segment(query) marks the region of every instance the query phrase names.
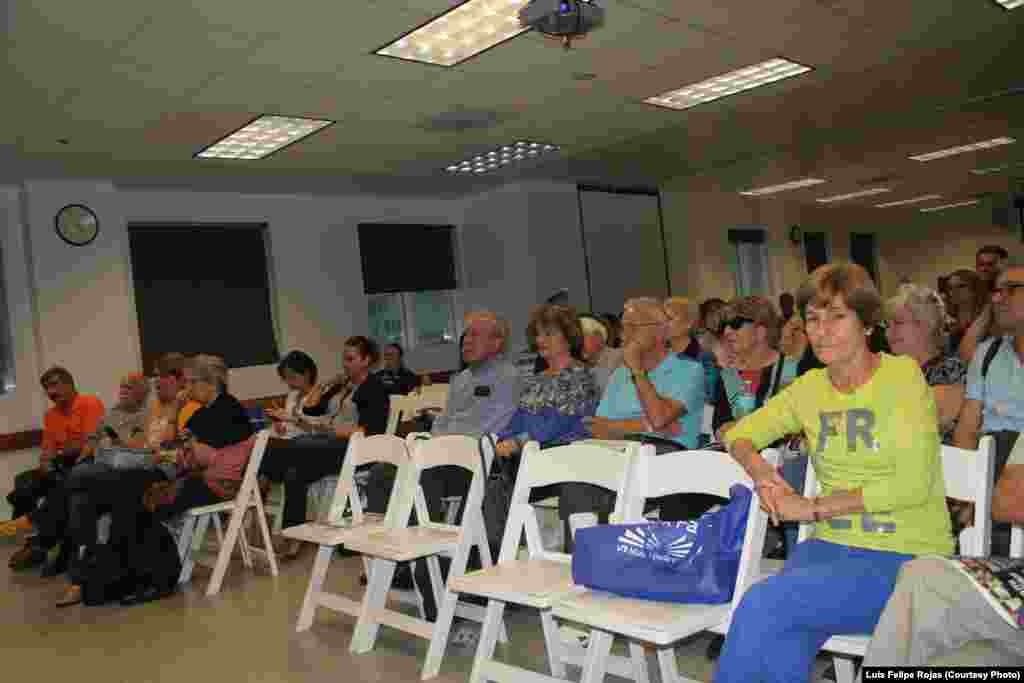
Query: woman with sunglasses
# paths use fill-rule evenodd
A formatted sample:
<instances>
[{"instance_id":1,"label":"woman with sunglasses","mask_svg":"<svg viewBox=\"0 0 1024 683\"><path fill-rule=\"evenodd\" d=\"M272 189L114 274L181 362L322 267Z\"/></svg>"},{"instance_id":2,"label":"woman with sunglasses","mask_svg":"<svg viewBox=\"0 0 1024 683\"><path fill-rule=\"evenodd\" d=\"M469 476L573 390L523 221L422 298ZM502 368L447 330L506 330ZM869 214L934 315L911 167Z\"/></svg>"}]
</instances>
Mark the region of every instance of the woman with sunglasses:
<instances>
[{"instance_id":1,"label":"woman with sunglasses","mask_svg":"<svg viewBox=\"0 0 1024 683\"><path fill-rule=\"evenodd\" d=\"M784 357L778 349L781 333L781 321L771 302L763 297L748 296L732 301L722 324L722 338L736 359L736 367L722 368L715 394L714 431L719 440L739 420L763 405L765 401L793 381L797 373L797 360Z\"/></svg>"},{"instance_id":2,"label":"woman with sunglasses","mask_svg":"<svg viewBox=\"0 0 1024 683\"><path fill-rule=\"evenodd\" d=\"M816 268L798 292L796 306L805 320L808 340L825 369L811 370L729 430L725 436L730 454L754 481L762 505L775 521L814 522L813 535L791 551L782 570L749 587L733 614L714 683L777 683L810 679L818 650L832 636L873 632L903 564L916 555L952 553L953 541L946 505L935 399L914 359L873 352L867 340L882 318L882 301L868 273L858 265L840 262ZM807 498L790 486L758 452L784 435L804 431L822 495Z\"/></svg>"}]
</instances>

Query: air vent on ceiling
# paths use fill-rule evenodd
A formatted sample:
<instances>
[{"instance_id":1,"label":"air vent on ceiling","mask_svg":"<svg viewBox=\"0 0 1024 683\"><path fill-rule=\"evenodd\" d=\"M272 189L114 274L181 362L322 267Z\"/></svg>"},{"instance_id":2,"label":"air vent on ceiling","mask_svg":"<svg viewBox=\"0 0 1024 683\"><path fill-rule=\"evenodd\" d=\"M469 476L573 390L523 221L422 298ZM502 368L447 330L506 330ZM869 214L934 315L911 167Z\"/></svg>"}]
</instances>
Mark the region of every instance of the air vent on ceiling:
<instances>
[{"instance_id":1,"label":"air vent on ceiling","mask_svg":"<svg viewBox=\"0 0 1024 683\"><path fill-rule=\"evenodd\" d=\"M486 110L460 109L423 118L418 122L417 127L433 132L460 132L468 130L476 130L489 128L494 126L502 119L497 112Z\"/></svg>"}]
</instances>

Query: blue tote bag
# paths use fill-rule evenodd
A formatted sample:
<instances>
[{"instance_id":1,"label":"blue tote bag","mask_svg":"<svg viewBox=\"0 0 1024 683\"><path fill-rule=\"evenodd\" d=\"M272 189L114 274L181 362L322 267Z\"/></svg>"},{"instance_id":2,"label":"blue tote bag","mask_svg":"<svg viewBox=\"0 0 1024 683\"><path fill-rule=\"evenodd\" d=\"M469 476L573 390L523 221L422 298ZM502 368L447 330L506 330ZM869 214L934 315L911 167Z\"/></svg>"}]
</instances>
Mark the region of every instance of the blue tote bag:
<instances>
[{"instance_id":1,"label":"blue tote bag","mask_svg":"<svg viewBox=\"0 0 1024 683\"><path fill-rule=\"evenodd\" d=\"M732 600L743 545L752 493L746 486L734 485L730 490L730 503L716 511L706 513L698 519L686 521L603 525L577 530L575 538L575 549L572 560L572 573L575 584L628 597L680 603L719 604Z\"/></svg>"}]
</instances>

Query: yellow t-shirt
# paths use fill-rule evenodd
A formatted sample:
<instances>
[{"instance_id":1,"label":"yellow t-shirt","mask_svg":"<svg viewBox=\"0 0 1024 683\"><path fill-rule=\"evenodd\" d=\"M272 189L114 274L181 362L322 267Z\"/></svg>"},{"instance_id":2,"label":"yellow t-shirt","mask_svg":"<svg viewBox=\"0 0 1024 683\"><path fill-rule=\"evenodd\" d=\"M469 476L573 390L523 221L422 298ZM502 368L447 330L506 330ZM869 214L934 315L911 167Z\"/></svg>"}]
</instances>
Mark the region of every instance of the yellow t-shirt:
<instances>
[{"instance_id":1,"label":"yellow t-shirt","mask_svg":"<svg viewBox=\"0 0 1024 683\"><path fill-rule=\"evenodd\" d=\"M743 420L725 435L727 444L746 438L759 450L787 434L805 432L822 495L861 488L866 512L837 517L815 524L815 538L857 547L913 554L950 554L954 548L946 505L936 405L918 365L910 358L881 354L881 363L870 380L850 394L837 392L824 369L811 370Z\"/></svg>"}]
</instances>

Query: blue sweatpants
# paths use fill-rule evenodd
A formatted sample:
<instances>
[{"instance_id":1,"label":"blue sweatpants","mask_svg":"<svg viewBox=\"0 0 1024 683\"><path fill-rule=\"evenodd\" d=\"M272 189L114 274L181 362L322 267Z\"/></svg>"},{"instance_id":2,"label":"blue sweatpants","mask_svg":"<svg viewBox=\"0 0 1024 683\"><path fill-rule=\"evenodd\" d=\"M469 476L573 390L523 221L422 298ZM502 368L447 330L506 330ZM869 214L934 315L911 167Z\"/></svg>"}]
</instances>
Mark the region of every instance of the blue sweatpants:
<instances>
[{"instance_id":1,"label":"blue sweatpants","mask_svg":"<svg viewBox=\"0 0 1024 683\"><path fill-rule=\"evenodd\" d=\"M864 549L812 539L797 545L787 560L782 572L757 583L747 591L735 613L719 660L715 683L805 683L809 681L817 653L826 640L833 635L872 633L893 589L899 568L913 556L891 552Z\"/></svg>"}]
</instances>

